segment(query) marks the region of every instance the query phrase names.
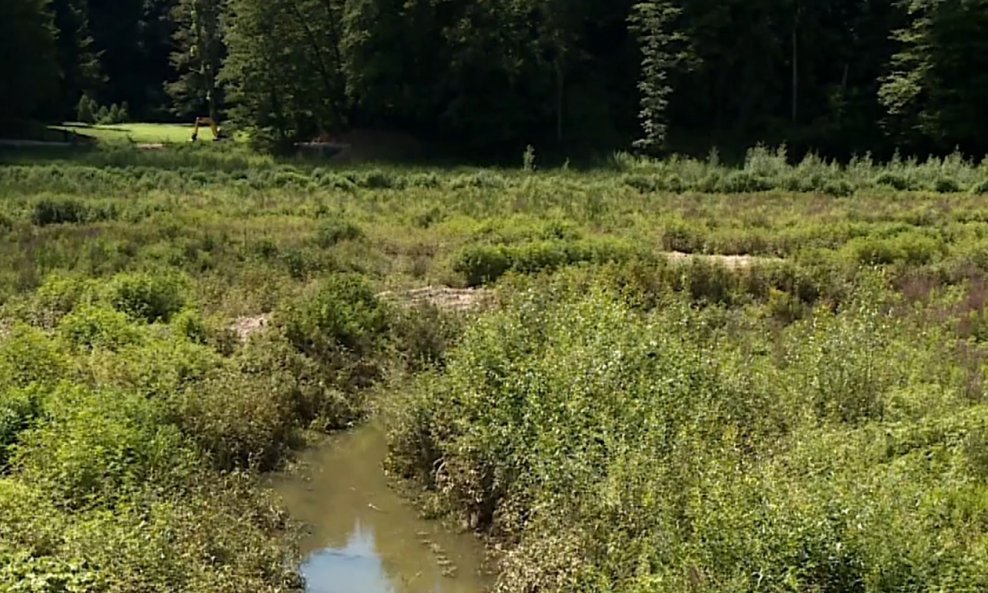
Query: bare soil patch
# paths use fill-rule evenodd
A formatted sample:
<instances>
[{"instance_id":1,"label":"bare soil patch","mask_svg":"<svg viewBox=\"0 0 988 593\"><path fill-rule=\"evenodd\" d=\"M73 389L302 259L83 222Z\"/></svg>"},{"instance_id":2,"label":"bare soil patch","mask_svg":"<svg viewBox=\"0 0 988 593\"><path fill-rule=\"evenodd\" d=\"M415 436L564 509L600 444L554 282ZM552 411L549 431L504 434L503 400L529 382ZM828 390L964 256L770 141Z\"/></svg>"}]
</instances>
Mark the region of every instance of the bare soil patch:
<instances>
[{"instance_id":1,"label":"bare soil patch","mask_svg":"<svg viewBox=\"0 0 988 593\"><path fill-rule=\"evenodd\" d=\"M242 343L253 335L265 330L270 324L273 318L272 314L268 313L263 315L238 317L231 325L229 329L233 332Z\"/></svg>"},{"instance_id":2,"label":"bare soil patch","mask_svg":"<svg viewBox=\"0 0 988 593\"><path fill-rule=\"evenodd\" d=\"M414 307L419 306L430 305L442 310L462 312L476 310L488 305L492 301L493 293L490 289L459 289L442 286L431 286L411 290L394 292L390 291L379 294L379 299Z\"/></svg>"},{"instance_id":3,"label":"bare soil patch","mask_svg":"<svg viewBox=\"0 0 988 593\"><path fill-rule=\"evenodd\" d=\"M757 265L772 263L776 263L784 261L780 258L745 255L712 255L690 254L679 252L668 252L664 255L672 262L686 262L694 260L699 260L721 265L730 270L736 271L750 268Z\"/></svg>"}]
</instances>

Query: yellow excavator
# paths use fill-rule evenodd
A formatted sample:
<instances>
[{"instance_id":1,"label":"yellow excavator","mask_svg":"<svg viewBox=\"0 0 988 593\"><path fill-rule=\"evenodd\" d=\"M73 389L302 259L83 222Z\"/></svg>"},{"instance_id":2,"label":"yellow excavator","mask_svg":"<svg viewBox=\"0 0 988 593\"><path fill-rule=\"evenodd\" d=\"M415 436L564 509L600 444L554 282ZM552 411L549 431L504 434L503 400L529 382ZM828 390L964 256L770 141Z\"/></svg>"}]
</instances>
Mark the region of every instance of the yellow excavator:
<instances>
[{"instance_id":1,"label":"yellow excavator","mask_svg":"<svg viewBox=\"0 0 988 593\"><path fill-rule=\"evenodd\" d=\"M194 143L198 140L199 131L201 127L209 127L212 133L214 142L223 139L220 126L211 117L197 117L195 120L194 130L191 138Z\"/></svg>"}]
</instances>

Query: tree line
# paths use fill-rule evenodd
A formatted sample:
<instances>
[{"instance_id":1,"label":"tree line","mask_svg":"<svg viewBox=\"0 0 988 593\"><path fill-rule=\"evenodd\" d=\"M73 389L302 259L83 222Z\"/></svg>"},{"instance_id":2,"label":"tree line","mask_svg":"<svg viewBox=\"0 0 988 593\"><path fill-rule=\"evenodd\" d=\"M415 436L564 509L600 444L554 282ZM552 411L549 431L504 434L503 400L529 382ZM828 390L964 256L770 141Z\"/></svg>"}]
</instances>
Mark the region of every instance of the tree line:
<instances>
[{"instance_id":1,"label":"tree line","mask_svg":"<svg viewBox=\"0 0 988 593\"><path fill-rule=\"evenodd\" d=\"M0 6L0 119L76 119L83 101L91 109L111 106L132 119L166 121L207 114L249 128L255 141L272 146L360 127L401 131L468 153L514 153L530 144L549 151L602 151L635 145L644 150L698 152L714 147L746 146L762 141L835 156L895 150L921 153L961 150L980 155L988 150L988 0L3 0Z\"/></svg>"}]
</instances>

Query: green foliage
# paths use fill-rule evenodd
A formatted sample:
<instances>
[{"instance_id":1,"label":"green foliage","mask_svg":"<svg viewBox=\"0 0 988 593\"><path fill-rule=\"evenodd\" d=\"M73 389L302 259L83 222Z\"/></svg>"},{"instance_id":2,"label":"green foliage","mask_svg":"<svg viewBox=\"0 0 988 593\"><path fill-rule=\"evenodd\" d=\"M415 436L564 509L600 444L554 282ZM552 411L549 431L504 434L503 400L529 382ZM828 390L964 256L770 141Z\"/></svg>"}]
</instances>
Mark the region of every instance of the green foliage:
<instances>
[{"instance_id":1,"label":"green foliage","mask_svg":"<svg viewBox=\"0 0 988 593\"><path fill-rule=\"evenodd\" d=\"M32 223L37 226L46 226L56 224L74 224L111 219L114 217L113 212L98 208L91 207L75 199L66 198L64 199L42 199L35 203L31 216Z\"/></svg>"},{"instance_id":2,"label":"green foliage","mask_svg":"<svg viewBox=\"0 0 988 593\"><path fill-rule=\"evenodd\" d=\"M784 328L766 331L761 320L718 308L696 309L676 298L648 313L635 312L612 292L564 276L520 289L506 307L475 322L450 356L445 374L429 374L393 409L389 467L430 487L442 506L506 541L499 590L592 591L592 583L611 583L616 591L661 590L748 591L768 583L782 590L897 592L907 583L949 582L954 587L978 588L985 584L981 554L987 533L968 519L982 514L982 486L972 486L982 470L983 405L965 400L965 386L934 319L889 314L891 296L874 277L862 278L854 296L837 312L825 308ZM775 296L773 310L790 315L790 306Z\"/></svg>"},{"instance_id":3,"label":"green foliage","mask_svg":"<svg viewBox=\"0 0 988 593\"><path fill-rule=\"evenodd\" d=\"M171 326L175 334L184 338L194 343L201 344L206 343L210 336L210 329L199 313L190 309L185 309L171 319Z\"/></svg>"},{"instance_id":4,"label":"green foliage","mask_svg":"<svg viewBox=\"0 0 988 593\"><path fill-rule=\"evenodd\" d=\"M364 233L360 227L348 221L343 221L334 219L325 223L318 229L317 242L322 248L329 248L334 246L343 241L354 241L364 237Z\"/></svg>"},{"instance_id":5,"label":"green foliage","mask_svg":"<svg viewBox=\"0 0 988 593\"><path fill-rule=\"evenodd\" d=\"M328 431L347 428L364 414L364 394L346 383L352 381L348 376L354 369L341 368L345 363L337 359L329 361L319 360L299 352L283 334L270 333L251 340L238 354L236 364L246 376L254 378L258 385L281 382L270 388L275 394L259 394L260 397L287 397L293 418L299 426ZM291 444L294 434L283 431L278 434L290 441L270 442L268 450L282 449ZM380 361L366 361L370 368ZM265 461L255 454L253 461Z\"/></svg>"},{"instance_id":6,"label":"green foliage","mask_svg":"<svg viewBox=\"0 0 988 593\"><path fill-rule=\"evenodd\" d=\"M0 476L5 472L9 458L21 432L29 428L34 420L40 413L40 397L36 390L30 389L0 388Z\"/></svg>"},{"instance_id":7,"label":"green foliage","mask_svg":"<svg viewBox=\"0 0 988 593\"><path fill-rule=\"evenodd\" d=\"M186 282L180 275L170 274L132 273L118 275L113 278L108 287L108 299L115 309L136 319L152 323L159 321L167 322L172 316L182 310L186 303Z\"/></svg>"},{"instance_id":8,"label":"green foliage","mask_svg":"<svg viewBox=\"0 0 988 593\"><path fill-rule=\"evenodd\" d=\"M212 458L213 463L220 469L246 468L271 469L291 442L296 424L292 404L291 377L286 377L284 371L276 371L268 375L247 375L234 369L213 372L204 380L196 383L181 395L176 409L183 432L191 436Z\"/></svg>"},{"instance_id":9,"label":"green foliage","mask_svg":"<svg viewBox=\"0 0 988 593\"><path fill-rule=\"evenodd\" d=\"M66 371L67 362L50 339L40 330L17 323L0 342L0 388L21 388L36 384L49 386L57 382Z\"/></svg>"},{"instance_id":10,"label":"green foliage","mask_svg":"<svg viewBox=\"0 0 988 593\"><path fill-rule=\"evenodd\" d=\"M103 77L98 53L95 48L91 29L89 3L84 0L54 0L51 4L55 26L58 31L56 42L57 59L61 75L59 98L60 117L75 117L77 121L90 124L95 122L93 97L105 81Z\"/></svg>"},{"instance_id":11,"label":"green foliage","mask_svg":"<svg viewBox=\"0 0 988 593\"><path fill-rule=\"evenodd\" d=\"M980 590L984 457L985 272L988 268L988 213L975 192L985 168L961 157L839 164L813 156L791 164L784 150L753 149L739 168L718 159L614 157L614 170L500 170L317 166L253 155L243 146L185 144L156 151L101 147L67 157L13 155L0 172L3 221L0 258L0 590L31 581L101 590L272 591L298 588L283 518L257 492L256 473L281 466L305 430L345 430L379 407L396 408L390 465L432 487L439 508L504 538L503 591L659 590L859 590L876 593L925 588ZM72 221L33 224L37 204L71 202ZM904 181L903 190L875 182L885 173ZM379 398L391 386L407 397Z\"/></svg>"},{"instance_id":12,"label":"green foliage","mask_svg":"<svg viewBox=\"0 0 988 593\"><path fill-rule=\"evenodd\" d=\"M234 0L229 3L226 39L228 54L221 76L234 103L233 114L241 123L252 128L252 141L282 147L293 140L310 139L320 133L337 130L346 124L346 107L348 102L340 55L341 32L338 25L343 8L341 1L321 2L307 0L302 3L282 1Z\"/></svg>"},{"instance_id":13,"label":"green foliage","mask_svg":"<svg viewBox=\"0 0 988 593\"><path fill-rule=\"evenodd\" d=\"M250 493L250 480L234 477L221 480L197 475L198 483L187 498L162 499L159 492L147 507L120 504L114 509L67 513L54 506L43 492L16 479L0 479L0 589L15 591L39 591L50 592L80 590L218 591L228 586L266 592L298 589L299 579L287 567L290 560L273 534L280 518L272 511L262 511L269 502ZM215 571L216 563L222 563L223 571Z\"/></svg>"},{"instance_id":14,"label":"green foliage","mask_svg":"<svg viewBox=\"0 0 988 593\"><path fill-rule=\"evenodd\" d=\"M96 123L103 125L116 125L126 123L130 121L129 105L124 102L120 104L113 103L109 107L99 106L95 107L96 115Z\"/></svg>"},{"instance_id":15,"label":"green foliage","mask_svg":"<svg viewBox=\"0 0 988 593\"><path fill-rule=\"evenodd\" d=\"M631 27L638 39L642 55L641 77L638 87L641 95L639 116L641 121L643 136L638 142L639 147L654 151L662 148L667 136L666 112L673 89L668 83L670 72L676 65L677 60L673 46L678 38L671 24L680 13L680 9L673 3L662 0L652 0L635 4L630 17Z\"/></svg>"},{"instance_id":16,"label":"green foliage","mask_svg":"<svg viewBox=\"0 0 988 593\"><path fill-rule=\"evenodd\" d=\"M163 492L180 486L194 466L195 458L192 450L185 446L181 434L167 422L160 407L141 396L114 392L92 392L79 388L61 386L46 399L47 423L22 433L13 463L19 474L48 493L55 504L73 508L81 508L116 500L151 483Z\"/></svg>"},{"instance_id":17,"label":"green foliage","mask_svg":"<svg viewBox=\"0 0 988 593\"><path fill-rule=\"evenodd\" d=\"M81 96L77 105L76 117L79 122L87 124L96 124L96 117L95 112L98 108L93 99L85 94Z\"/></svg>"},{"instance_id":18,"label":"green foliage","mask_svg":"<svg viewBox=\"0 0 988 593\"><path fill-rule=\"evenodd\" d=\"M530 173L536 171L536 156L534 147L532 145L528 145L523 154L522 170Z\"/></svg>"},{"instance_id":19,"label":"green foliage","mask_svg":"<svg viewBox=\"0 0 988 593\"><path fill-rule=\"evenodd\" d=\"M625 242L599 239L590 241L544 241L524 243L513 245L480 245L466 247L454 256L453 270L463 276L467 286L477 286L494 282L510 270L526 274L553 270L566 266L582 263L594 263L623 262L638 258L647 258L648 254Z\"/></svg>"},{"instance_id":20,"label":"green foliage","mask_svg":"<svg viewBox=\"0 0 988 593\"><path fill-rule=\"evenodd\" d=\"M97 284L91 280L80 275L53 273L46 277L43 283L35 292L34 305L34 318L43 326L52 326L78 306L94 300L97 289Z\"/></svg>"},{"instance_id":21,"label":"green foliage","mask_svg":"<svg viewBox=\"0 0 988 593\"><path fill-rule=\"evenodd\" d=\"M400 310L394 321L394 332L397 349L406 360L406 364L409 369L417 372L444 366L449 352L457 342L464 329L465 321L462 317L431 304L414 309Z\"/></svg>"},{"instance_id":22,"label":"green foliage","mask_svg":"<svg viewBox=\"0 0 988 593\"><path fill-rule=\"evenodd\" d=\"M181 115L192 117L207 115L215 121L219 121L219 110L222 103L222 90L218 83L219 74L226 51L223 36L222 18L226 3L221 0L184 0L175 4L172 16L177 26L173 34L174 48L170 61L179 75L178 79L165 85L175 104L175 111Z\"/></svg>"},{"instance_id":23,"label":"green foliage","mask_svg":"<svg viewBox=\"0 0 988 593\"><path fill-rule=\"evenodd\" d=\"M454 271L463 275L468 286L478 286L495 281L511 269L512 263L506 248L499 246L477 246L465 248L457 257L454 263Z\"/></svg>"},{"instance_id":24,"label":"green foliage","mask_svg":"<svg viewBox=\"0 0 988 593\"><path fill-rule=\"evenodd\" d=\"M65 316L58 325L58 334L74 347L86 349L101 349L118 350L124 347L138 343L142 336L140 328L134 325L131 319L124 313L105 307L82 306Z\"/></svg>"},{"instance_id":25,"label":"green foliage","mask_svg":"<svg viewBox=\"0 0 988 593\"><path fill-rule=\"evenodd\" d=\"M280 322L289 340L301 352L318 357L347 353L359 356L372 354L379 347L381 337L388 325L388 316L385 306L379 302L370 286L362 278L351 275L335 275L321 282L313 291L312 295L298 303L290 305L281 315Z\"/></svg>"},{"instance_id":26,"label":"green foliage","mask_svg":"<svg viewBox=\"0 0 988 593\"><path fill-rule=\"evenodd\" d=\"M863 264L876 265L883 265L902 262L912 265L921 265L930 263L936 259L942 247L935 239L919 234L904 234L897 237L884 239L876 238L863 238L852 240L847 247L853 251L857 260Z\"/></svg>"},{"instance_id":27,"label":"green foliage","mask_svg":"<svg viewBox=\"0 0 988 593\"><path fill-rule=\"evenodd\" d=\"M988 97L988 85L981 74L988 64L985 60L985 42L979 33L988 25L988 4L983 0L965 0L947 3L925 0L910 1L898 3L908 15L907 25L894 34L899 47L892 59L892 67L883 80L878 96L888 113L890 127L903 139L915 141L917 137L935 142L942 148L951 148L958 143L975 146L983 146L979 131L969 125L972 116Z\"/></svg>"}]
</instances>

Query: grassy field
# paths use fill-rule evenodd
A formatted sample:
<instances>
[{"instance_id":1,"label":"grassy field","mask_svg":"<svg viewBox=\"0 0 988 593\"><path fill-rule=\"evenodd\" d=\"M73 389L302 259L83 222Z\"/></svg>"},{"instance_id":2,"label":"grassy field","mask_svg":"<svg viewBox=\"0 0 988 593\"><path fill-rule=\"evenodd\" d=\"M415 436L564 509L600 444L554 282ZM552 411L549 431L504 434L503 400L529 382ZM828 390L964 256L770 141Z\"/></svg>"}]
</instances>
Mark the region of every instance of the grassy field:
<instances>
[{"instance_id":1,"label":"grassy field","mask_svg":"<svg viewBox=\"0 0 988 593\"><path fill-rule=\"evenodd\" d=\"M459 517L502 549L498 591L821 592L981 591L988 587L988 414L984 385L988 335L988 166L953 158L878 164L862 159L843 167L810 158L791 166L779 152L754 149L741 169L692 160L647 161L624 156L595 171L349 167L257 156L239 145L182 144L152 153L114 142L80 154L5 153L0 183L0 589L131 591L285 591L299 587L287 519L259 493L258 474L283 464L307 431L344 429L381 404L390 428L390 471L425 488L430 512ZM490 308L462 314L434 306L405 307L405 291L431 285L492 291Z\"/></svg>"},{"instance_id":2,"label":"grassy field","mask_svg":"<svg viewBox=\"0 0 988 593\"><path fill-rule=\"evenodd\" d=\"M183 143L190 141L193 129L193 125L136 123L109 125L93 125L73 123L67 123L57 126L50 126L54 130L62 130L93 138L102 143ZM202 138L207 140L211 137L208 129L201 132Z\"/></svg>"}]
</instances>

